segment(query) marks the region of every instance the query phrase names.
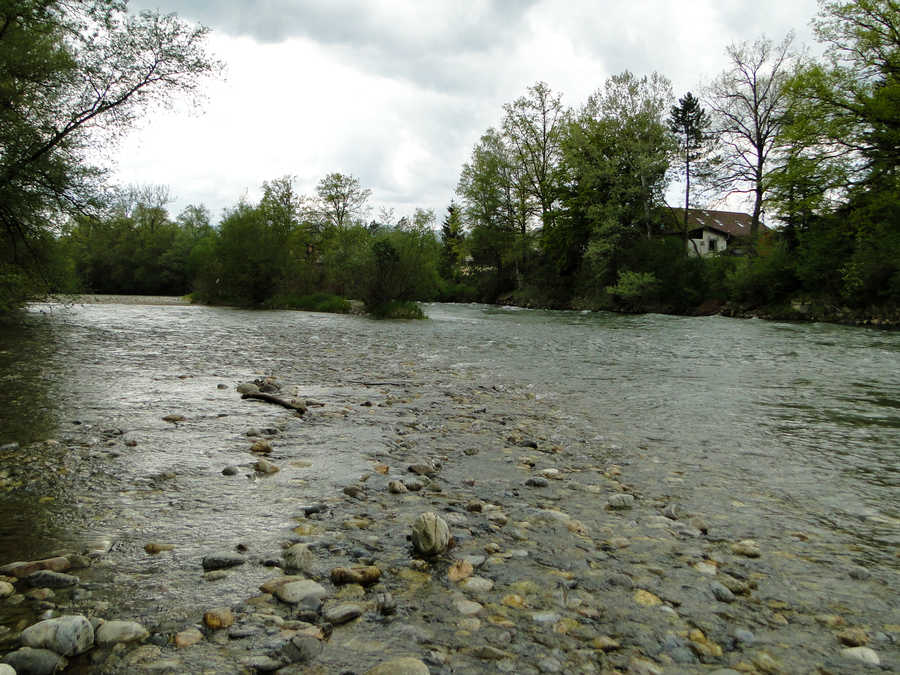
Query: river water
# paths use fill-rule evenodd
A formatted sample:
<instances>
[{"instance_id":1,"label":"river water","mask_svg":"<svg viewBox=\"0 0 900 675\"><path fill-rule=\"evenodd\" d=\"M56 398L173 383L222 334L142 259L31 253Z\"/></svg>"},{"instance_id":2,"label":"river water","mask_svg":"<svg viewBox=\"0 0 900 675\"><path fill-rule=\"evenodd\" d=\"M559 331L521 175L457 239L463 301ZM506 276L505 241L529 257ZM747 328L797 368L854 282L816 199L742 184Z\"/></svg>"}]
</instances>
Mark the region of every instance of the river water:
<instances>
[{"instance_id":1,"label":"river water","mask_svg":"<svg viewBox=\"0 0 900 675\"><path fill-rule=\"evenodd\" d=\"M115 602L144 616L165 604L193 605L199 596L174 582L145 589L138 581L163 563L148 563L140 546L159 539L179 546L167 565L188 567L213 545L240 540L263 549L290 523L290 510L276 508L288 490L302 490L306 500L321 499L366 470L365 452L385 441L378 425L342 430L339 425L323 426L308 441L308 459L316 475L274 482L251 478L222 487L221 467L246 460L246 428L279 424L284 434L305 423L271 406L247 404L234 393L234 384L275 374L306 398L326 400L332 410L357 404L372 383L417 388L452 387L455 381L525 390L558 419L560 437L580 437L585 451L621 452L637 483L692 486L678 494L687 507L714 514L743 508L750 536L773 527L804 532L829 543L831 554L853 563L897 571L900 540L900 333L822 324L796 324L730 319L525 310L477 305L427 305L428 322L378 322L354 316L184 306L38 304L30 307L23 322L0 329L0 444L19 443L0 452L0 562L34 559L58 552L111 546L111 566L94 574L120 589ZM161 420L170 413L186 417L180 424Z\"/></svg>"}]
</instances>

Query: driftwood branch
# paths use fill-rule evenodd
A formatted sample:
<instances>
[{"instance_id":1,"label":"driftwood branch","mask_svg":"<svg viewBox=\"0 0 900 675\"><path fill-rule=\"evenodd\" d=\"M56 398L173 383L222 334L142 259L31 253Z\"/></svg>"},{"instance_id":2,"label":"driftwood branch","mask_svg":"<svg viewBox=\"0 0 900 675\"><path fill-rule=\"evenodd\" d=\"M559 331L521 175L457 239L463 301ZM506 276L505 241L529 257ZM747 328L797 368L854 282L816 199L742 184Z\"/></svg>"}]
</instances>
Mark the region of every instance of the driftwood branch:
<instances>
[{"instance_id":1,"label":"driftwood branch","mask_svg":"<svg viewBox=\"0 0 900 675\"><path fill-rule=\"evenodd\" d=\"M272 395L264 393L246 393L242 395L242 399L254 399L278 405L296 411L301 415L305 413L307 409L306 406Z\"/></svg>"}]
</instances>

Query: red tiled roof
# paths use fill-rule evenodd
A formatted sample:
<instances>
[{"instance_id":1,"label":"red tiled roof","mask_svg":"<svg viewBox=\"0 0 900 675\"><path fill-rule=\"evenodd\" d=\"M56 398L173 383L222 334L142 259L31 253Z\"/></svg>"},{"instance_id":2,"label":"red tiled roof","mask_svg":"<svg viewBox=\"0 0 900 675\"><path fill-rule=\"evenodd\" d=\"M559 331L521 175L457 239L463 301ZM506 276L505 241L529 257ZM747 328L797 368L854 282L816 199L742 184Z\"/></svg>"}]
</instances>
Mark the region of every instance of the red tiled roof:
<instances>
[{"instance_id":1,"label":"red tiled roof","mask_svg":"<svg viewBox=\"0 0 900 675\"><path fill-rule=\"evenodd\" d=\"M746 213L698 209L688 209L688 231L705 228L715 230L733 236L742 237L750 235L752 217ZM684 209L676 208L670 210L680 226L683 222ZM764 232L770 229L760 221L759 231Z\"/></svg>"}]
</instances>

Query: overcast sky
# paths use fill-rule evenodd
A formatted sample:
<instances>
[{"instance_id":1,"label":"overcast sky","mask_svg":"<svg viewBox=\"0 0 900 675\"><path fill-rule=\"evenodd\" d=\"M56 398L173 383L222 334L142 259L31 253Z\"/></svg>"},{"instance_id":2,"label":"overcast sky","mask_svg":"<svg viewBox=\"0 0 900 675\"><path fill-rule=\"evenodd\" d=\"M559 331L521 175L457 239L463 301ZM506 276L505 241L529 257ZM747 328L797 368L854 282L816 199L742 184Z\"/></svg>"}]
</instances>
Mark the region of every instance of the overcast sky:
<instances>
[{"instance_id":1,"label":"overcast sky","mask_svg":"<svg viewBox=\"0 0 900 675\"><path fill-rule=\"evenodd\" d=\"M460 170L483 131L501 121L502 105L526 93L526 87L543 80L571 107L580 106L609 76L627 69L641 76L656 70L671 80L677 97L700 88L725 67L725 46L764 35L779 40L793 28L800 43L812 44L808 21L817 13L814 0L131 0L132 9L156 8L211 27L210 48L226 65L224 78L210 84L200 113L182 107L152 116L120 144L115 178L122 183L167 184L176 200L170 207L173 217L187 204L206 204L216 219L243 196L258 200L262 181L293 174L302 193L312 194L319 179L329 172L351 173L372 190L373 213L381 206L394 208L398 217L418 207L435 209L439 220L454 194Z\"/></svg>"}]
</instances>

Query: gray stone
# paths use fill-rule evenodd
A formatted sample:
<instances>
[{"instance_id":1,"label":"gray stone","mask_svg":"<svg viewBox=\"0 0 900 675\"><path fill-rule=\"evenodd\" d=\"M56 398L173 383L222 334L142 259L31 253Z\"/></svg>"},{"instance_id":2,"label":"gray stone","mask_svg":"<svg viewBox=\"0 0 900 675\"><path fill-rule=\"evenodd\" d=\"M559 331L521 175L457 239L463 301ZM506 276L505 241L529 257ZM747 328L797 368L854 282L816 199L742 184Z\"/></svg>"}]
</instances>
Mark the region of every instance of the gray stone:
<instances>
[{"instance_id":1,"label":"gray stone","mask_svg":"<svg viewBox=\"0 0 900 675\"><path fill-rule=\"evenodd\" d=\"M543 488L549 486L549 481L547 478L538 476L529 478L525 483L526 486Z\"/></svg>"},{"instance_id":2,"label":"gray stone","mask_svg":"<svg viewBox=\"0 0 900 675\"><path fill-rule=\"evenodd\" d=\"M755 640L755 635L750 631L746 629L740 628L736 628L733 632L735 639L739 642L745 644L752 644Z\"/></svg>"},{"instance_id":3,"label":"gray stone","mask_svg":"<svg viewBox=\"0 0 900 675\"><path fill-rule=\"evenodd\" d=\"M32 587L41 588L62 588L77 585L79 581L78 577L62 573L45 570L41 570L31 573L25 577L25 582Z\"/></svg>"},{"instance_id":4,"label":"gray stone","mask_svg":"<svg viewBox=\"0 0 900 675\"><path fill-rule=\"evenodd\" d=\"M854 579L859 580L866 580L870 578L871 574L869 570L864 567L860 566L851 566L848 571L849 576Z\"/></svg>"},{"instance_id":5,"label":"gray stone","mask_svg":"<svg viewBox=\"0 0 900 675\"><path fill-rule=\"evenodd\" d=\"M634 499L633 495L622 493L611 495L608 499L608 505L611 509L620 510L629 509L633 507Z\"/></svg>"},{"instance_id":6,"label":"gray stone","mask_svg":"<svg viewBox=\"0 0 900 675\"><path fill-rule=\"evenodd\" d=\"M245 564L245 558L239 554L228 551L220 551L205 556L202 560L202 566L205 571L209 571L221 569L225 569Z\"/></svg>"},{"instance_id":7,"label":"gray stone","mask_svg":"<svg viewBox=\"0 0 900 675\"><path fill-rule=\"evenodd\" d=\"M236 389L238 393L243 394L255 394L260 392L259 388L256 384L247 382L237 385Z\"/></svg>"},{"instance_id":8,"label":"gray stone","mask_svg":"<svg viewBox=\"0 0 900 675\"><path fill-rule=\"evenodd\" d=\"M719 582L713 581L710 585L713 594L718 601L729 603L734 602L735 598L734 594L729 589Z\"/></svg>"},{"instance_id":9,"label":"gray stone","mask_svg":"<svg viewBox=\"0 0 900 675\"><path fill-rule=\"evenodd\" d=\"M450 540L450 534L448 525L442 518L433 512L426 512L417 517L412 526L412 540L415 550L424 556L432 556L440 554L447 550Z\"/></svg>"},{"instance_id":10,"label":"gray stone","mask_svg":"<svg viewBox=\"0 0 900 675\"><path fill-rule=\"evenodd\" d=\"M52 675L63 670L68 664L67 660L62 656L48 649L36 649L29 647L23 647L3 657L3 662L12 667L18 675Z\"/></svg>"},{"instance_id":11,"label":"gray stone","mask_svg":"<svg viewBox=\"0 0 900 675\"><path fill-rule=\"evenodd\" d=\"M321 641L315 637L306 635L296 635L281 646L272 656L276 657L287 663L307 663L312 661L320 654L323 649L323 645Z\"/></svg>"},{"instance_id":12,"label":"gray stone","mask_svg":"<svg viewBox=\"0 0 900 675\"><path fill-rule=\"evenodd\" d=\"M418 659L410 657L403 657L384 662L367 671L364 675L429 675L430 671L426 664Z\"/></svg>"},{"instance_id":13,"label":"gray stone","mask_svg":"<svg viewBox=\"0 0 900 675\"><path fill-rule=\"evenodd\" d=\"M255 672L273 672L278 670L286 663L282 660L263 655L256 655L241 660L241 664Z\"/></svg>"},{"instance_id":14,"label":"gray stone","mask_svg":"<svg viewBox=\"0 0 900 675\"><path fill-rule=\"evenodd\" d=\"M236 466L232 465L228 465L222 470L222 474L226 476L232 476L238 474L239 470Z\"/></svg>"},{"instance_id":15,"label":"gray stone","mask_svg":"<svg viewBox=\"0 0 900 675\"><path fill-rule=\"evenodd\" d=\"M297 543L285 550L283 554L284 565L286 570L296 570L310 573L312 569L314 561L314 557L308 544L301 543Z\"/></svg>"},{"instance_id":16,"label":"gray stone","mask_svg":"<svg viewBox=\"0 0 900 675\"><path fill-rule=\"evenodd\" d=\"M558 660L551 657L547 657L538 662L538 668L541 673L558 673L563 671L563 665Z\"/></svg>"},{"instance_id":17,"label":"gray stone","mask_svg":"<svg viewBox=\"0 0 900 675\"><path fill-rule=\"evenodd\" d=\"M364 609L361 605L354 603L343 603L338 605L328 607L323 611L323 616L326 621L335 625L344 624L362 615Z\"/></svg>"},{"instance_id":18,"label":"gray stone","mask_svg":"<svg viewBox=\"0 0 900 675\"><path fill-rule=\"evenodd\" d=\"M83 653L89 650L94 644L94 630L89 620L81 615L69 615L42 621L26 628L21 635L21 641L24 646L40 649L49 649L64 656L71 656Z\"/></svg>"},{"instance_id":19,"label":"gray stone","mask_svg":"<svg viewBox=\"0 0 900 675\"><path fill-rule=\"evenodd\" d=\"M96 641L98 646L110 646L119 643L127 643L141 641L149 637L149 631L139 623L132 621L113 620L115 621L108 621L99 626L96 631Z\"/></svg>"},{"instance_id":20,"label":"gray stone","mask_svg":"<svg viewBox=\"0 0 900 675\"><path fill-rule=\"evenodd\" d=\"M311 580L301 580L287 583L279 587L276 591L277 597L284 602L289 604L298 605L304 609L317 610L322 601L328 594L326 590L319 584Z\"/></svg>"}]
</instances>

